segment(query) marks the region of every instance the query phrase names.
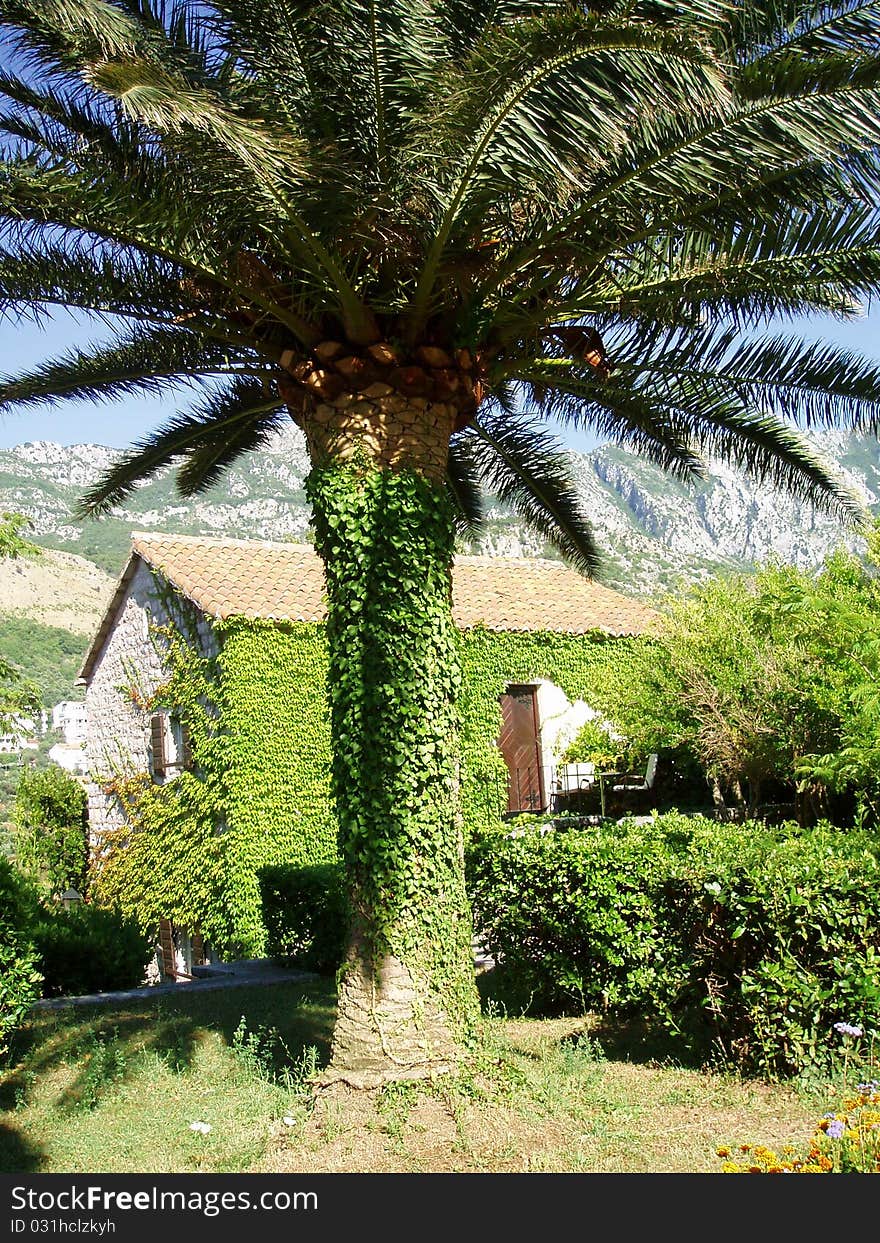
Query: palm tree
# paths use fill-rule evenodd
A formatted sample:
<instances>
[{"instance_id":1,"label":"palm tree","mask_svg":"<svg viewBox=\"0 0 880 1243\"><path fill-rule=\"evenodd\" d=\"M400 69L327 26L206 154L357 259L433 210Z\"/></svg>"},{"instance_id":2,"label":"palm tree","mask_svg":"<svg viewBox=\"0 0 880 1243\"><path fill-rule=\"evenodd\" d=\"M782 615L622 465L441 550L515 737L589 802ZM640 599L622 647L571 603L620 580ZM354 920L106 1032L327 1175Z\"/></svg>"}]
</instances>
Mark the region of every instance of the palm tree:
<instances>
[{"instance_id":1,"label":"palm tree","mask_svg":"<svg viewBox=\"0 0 880 1243\"><path fill-rule=\"evenodd\" d=\"M7 66L3 75L0 289L4 311L39 317L58 305L103 317L113 341L60 357L1 383L1 408L202 386L201 400L130 449L83 501L84 513L104 513L153 472L175 462L181 493L194 495L291 417L304 432L312 466L307 484L328 591L335 795L353 919L329 1074L363 1086L432 1073L455 1062L477 1014L457 796L456 665L448 583L456 526L479 522L481 485L510 502L579 568L592 573L598 560L588 523L546 419L594 429L684 477L715 454L852 518L859 506L798 431L839 422L873 432L880 409L880 369L848 352L770 333L768 319L817 311L850 316L879 285L880 12L873 3L576 3L554 0L0 0Z\"/></svg>"}]
</instances>

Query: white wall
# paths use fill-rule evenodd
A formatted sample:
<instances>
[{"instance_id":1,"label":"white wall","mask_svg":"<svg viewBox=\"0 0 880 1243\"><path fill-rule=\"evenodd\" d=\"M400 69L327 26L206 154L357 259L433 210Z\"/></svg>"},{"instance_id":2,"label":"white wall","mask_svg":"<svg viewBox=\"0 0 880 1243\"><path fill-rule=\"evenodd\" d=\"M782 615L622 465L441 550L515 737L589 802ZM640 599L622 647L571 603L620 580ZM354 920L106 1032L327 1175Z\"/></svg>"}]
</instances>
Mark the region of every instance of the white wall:
<instances>
[{"instance_id":1,"label":"white wall","mask_svg":"<svg viewBox=\"0 0 880 1243\"><path fill-rule=\"evenodd\" d=\"M87 711L86 704L81 701L63 701L54 706L52 713L52 721L53 729L62 731L65 743L75 745L85 741L87 729Z\"/></svg>"}]
</instances>

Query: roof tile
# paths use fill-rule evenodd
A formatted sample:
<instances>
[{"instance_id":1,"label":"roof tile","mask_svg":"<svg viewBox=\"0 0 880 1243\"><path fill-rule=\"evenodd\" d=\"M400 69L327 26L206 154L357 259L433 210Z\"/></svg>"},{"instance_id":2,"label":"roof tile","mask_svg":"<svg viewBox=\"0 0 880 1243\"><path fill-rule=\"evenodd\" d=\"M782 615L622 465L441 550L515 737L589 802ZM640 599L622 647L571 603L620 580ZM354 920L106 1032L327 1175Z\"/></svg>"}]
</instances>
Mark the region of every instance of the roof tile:
<instances>
[{"instance_id":1,"label":"roof tile","mask_svg":"<svg viewBox=\"0 0 880 1243\"><path fill-rule=\"evenodd\" d=\"M312 547L294 544L134 533L133 550L206 613L219 618L241 615L279 620L324 621L325 613L323 566ZM650 628L658 615L646 604L586 579L557 561L479 556L456 557L453 576L453 615L459 629L481 626L503 631L543 631L579 634L597 630L613 635L636 635Z\"/></svg>"}]
</instances>

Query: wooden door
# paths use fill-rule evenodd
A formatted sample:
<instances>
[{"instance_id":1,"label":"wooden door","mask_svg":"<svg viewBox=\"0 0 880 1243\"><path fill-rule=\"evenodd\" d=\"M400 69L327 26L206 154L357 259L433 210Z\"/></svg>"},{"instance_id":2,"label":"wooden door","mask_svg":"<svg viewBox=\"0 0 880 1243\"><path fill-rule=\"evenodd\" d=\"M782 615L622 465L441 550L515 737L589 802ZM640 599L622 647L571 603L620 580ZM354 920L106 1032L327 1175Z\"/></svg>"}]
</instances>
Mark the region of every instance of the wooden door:
<instances>
[{"instance_id":1,"label":"wooden door","mask_svg":"<svg viewBox=\"0 0 880 1243\"><path fill-rule=\"evenodd\" d=\"M500 699L502 714L502 728L498 743L508 768L508 812L543 811L547 806L540 744L537 685L510 685Z\"/></svg>"}]
</instances>

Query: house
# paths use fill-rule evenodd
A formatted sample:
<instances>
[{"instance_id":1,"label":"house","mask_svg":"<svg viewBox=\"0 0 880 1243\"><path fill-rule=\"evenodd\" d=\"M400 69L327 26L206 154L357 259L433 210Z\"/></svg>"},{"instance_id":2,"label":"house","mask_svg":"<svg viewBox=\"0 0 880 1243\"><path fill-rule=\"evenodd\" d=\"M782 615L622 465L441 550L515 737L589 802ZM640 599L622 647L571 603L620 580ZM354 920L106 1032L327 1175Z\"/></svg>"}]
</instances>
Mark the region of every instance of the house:
<instances>
[{"instance_id":1,"label":"house","mask_svg":"<svg viewBox=\"0 0 880 1243\"><path fill-rule=\"evenodd\" d=\"M62 732L64 743L70 746L75 746L85 741L87 721L87 712L85 703L81 701L61 701L52 708L52 730Z\"/></svg>"},{"instance_id":2,"label":"house","mask_svg":"<svg viewBox=\"0 0 880 1243\"><path fill-rule=\"evenodd\" d=\"M87 773L89 769L88 759L82 746L74 743L60 742L53 745L48 752L49 760L71 774L80 775Z\"/></svg>"},{"instance_id":3,"label":"house","mask_svg":"<svg viewBox=\"0 0 880 1243\"><path fill-rule=\"evenodd\" d=\"M322 565L312 548L293 544L135 533L128 562L81 669L86 691L90 832L100 870L147 919L169 917L188 926L199 923L211 941L254 954L262 945L257 872L261 866L278 862L315 863L335 858L335 827L329 793L330 738L325 702L326 661ZM463 556L455 559L452 608L460 639L462 787L466 824L470 827L513 810L546 808L562 749L593 711L589 703L591 674L651 626L656 616L646 604L584 579L558 562ZM118 880L119 859L137 859L138 876Z\"/></svg>"}]
</instances>

